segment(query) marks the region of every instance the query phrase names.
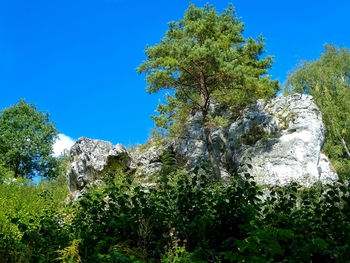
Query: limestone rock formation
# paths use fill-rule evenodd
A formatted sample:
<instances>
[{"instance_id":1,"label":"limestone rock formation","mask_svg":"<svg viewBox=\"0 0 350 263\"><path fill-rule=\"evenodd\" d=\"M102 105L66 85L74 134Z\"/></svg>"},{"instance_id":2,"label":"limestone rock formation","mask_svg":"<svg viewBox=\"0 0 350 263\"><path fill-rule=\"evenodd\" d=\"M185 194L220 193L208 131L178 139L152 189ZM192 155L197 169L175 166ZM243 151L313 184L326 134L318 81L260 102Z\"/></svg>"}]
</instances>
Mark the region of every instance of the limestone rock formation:
<instances>
[{"instance_id":1,"label":"limestone rock formation","mask_svg":"<svg viewBox=\"0 0 350 263\"><path fill-rule=\"evenodd\" d=\"M211 132L217 157L221 162L223 176L229 171L250 162L252 167L249 171L259 185L285 185L291 182L295 181L303 185L308 186L317 182L328 183L336 180L337 175L333 170L327 157L321 153L325 137L325 128L322 122L321 114L310 95L295 94L286 97L280 96L266 102L259 100L252 106L244 110L240 118L232 121L227 127L219 128ZM200 165L202 161L208 160L208 155L204 140L203 130L199 122L200 117L193 116L185 133L176 145L176 152L187 160L187 166Z\"/></svg>"},{"instance_id":2,"label":"limestone rock formation","mask_svg":"<svg viewBox=\"0 0 350 263\"><path fill-rule=\"evenodd\" d=\"M229 126L214 129L211 134L214 145L214 149L220 164L223 176L229 176L230 172L246 167L259 185L285 185L295 181L304 186L309 186L319 181L323 183L329 183L337 179L337 175L333 170L328 158L321 152L325 137L325 128L322 122L322 116L310 95L295 94L286 97L280 96L266 102L259 100L252 106L245 109L238 118L234 118L230 112L220 112L230 119ZM70 153L71 167L67 174L68 187L71 193L80 193L88 183L95 181L111 166L116 165L139 176L147 177L160 171L162 167L162 157L165 152L171 152L189 169L203 165L209 159L204 138L204 133L200 122L201 118L200 113L195 113L184 126L184 132L177 138L160 145L154 145L143 152L139 149L131 153L123 146L119 144L115 146L108 142L84 138L80 138L71 149ZM212 112L219 110L213 107Z\"/></svg>"},{"instance_id":3,"label":"limestone rock formation","mask_svg":"<svg viewBox=\"0 0 350 263\"><path fill-rule=\"evenodd\" d=\"M146 178L148 176L159 172L162 167L161 159L166 150L171 146L167 144L151 147L145 151L136 150L135 152L130 152L121 144L114 145L110 142L82 137L80 137L70 150L70 167L67 173L67 182L70 193L72 193L75 199L79 197L85 190L87 185L97 183L99 182L102 175L110 171L121 168L125 171L133 173L137 176L142 176ZM153 184L145 183L144 186L146 187Z\"/></svg>"},{"instance_id":4,"label":"limestone rock formation","mask_svg":"<svg viewBox=\"0 0 350 263\"><path fill-rule=\"evenodd\" d=\"M89 139L81 136L75 143L70 150L70 168L67 173L67 183L70 192L78 196L86 186L86 185L99 179L100 175L107 171L108 167L113 166L117 166L123 169L130 169L131 162L131 158L127 149L123 145L119 144L115 146L111 143L106 141Z\"/></svg>"},{"instance_id":5,"label":"limestone rock formation","mask_svg":"<svg viewBox=\"0 0 350 263\"><path fill-rule=\"evenodd\" d=\"M168 151L172 151L172 145L170 142L166 142L162 145L155 145L144 151L140 151L138 148L135 152L131 153L132 161L132 166L135 170L136 176L142 176L146 177L157 173L161 171L162 167L162 156Z\"/></svg>"}]
</instances>

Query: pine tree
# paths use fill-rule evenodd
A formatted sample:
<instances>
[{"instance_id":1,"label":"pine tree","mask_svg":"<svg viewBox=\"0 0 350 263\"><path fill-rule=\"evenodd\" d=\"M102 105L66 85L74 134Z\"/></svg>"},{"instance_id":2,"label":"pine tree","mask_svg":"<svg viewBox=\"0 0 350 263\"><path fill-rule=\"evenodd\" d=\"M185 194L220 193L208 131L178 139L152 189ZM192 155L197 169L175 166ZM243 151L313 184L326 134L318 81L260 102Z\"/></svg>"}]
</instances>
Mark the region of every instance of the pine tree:
<instances>
[{"instance_id":1,"label":"pine tree","mask_svg":"<svg viewBox=\"0 0 350 263\"><path fill-rule=\"evenodd\" d=\"M230 5L223 13L218 14L213 6L207 5L203 8L199 8L191 4L185 13L184 18L177 22L169 22L169 29L159 44L147 47L146 51L147 59L137 68L138 72L146 74L147 89L148 93L155 93L161 90L172 90L173 96L167 96L167 104L160 104L158 108L160 115L153 117L157 126L172 129L182 127L185 120L191 112L198 111L202 114L202 123L204 130L205 138L210 160L216 177L220 178L219 162L215 156L210 132L212 127L217 123L224 123L222 116L212 117L209 106L214 102L226 107L233 107L239 105L244 105L258 98L273 96L279 87L277 81L272 81L266 74L273 61L271 56L260 59L264 51L264 42L262 36L255 40L251 38L245 39L242 34L245 25L236 18L234 6Z\"/></svg>"}]
</instances>

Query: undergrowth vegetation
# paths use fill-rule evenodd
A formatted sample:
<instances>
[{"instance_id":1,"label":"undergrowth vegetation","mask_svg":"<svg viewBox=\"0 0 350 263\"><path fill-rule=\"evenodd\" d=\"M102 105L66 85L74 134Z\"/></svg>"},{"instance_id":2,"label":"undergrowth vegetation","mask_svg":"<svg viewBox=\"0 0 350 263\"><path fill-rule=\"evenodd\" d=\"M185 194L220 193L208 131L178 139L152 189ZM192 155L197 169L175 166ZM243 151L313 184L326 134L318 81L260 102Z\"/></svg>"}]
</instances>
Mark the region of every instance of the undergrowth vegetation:
<instances>
[{"instance_id":1,"label":"undergrowth vegetation","mask_svg":"<svg viewBox=\"0 0 350 263\"><path fill-rule=\"evenodd\" d=\"M157 185L152 185L135 183L130 176L119 172L109 175L105 175L103 183L90 189L77 201L70 201L66 198L67 190L62 178L49 182L43 182L36 186L27 184L23 181L0 185L0 262L254 262L348 262L350 258L350 193L347 183L341 182L327 186L317 185L310 189L305 189L295 184L285 187L259 189L248 174L235 175L220 182L213 181L213 177L207 169L198 169L188 173L176 167L168 156L163 170L158 176Z\"/></svg>"},{"instance_id":2,"label":"undergrowth vegetation","mask_svg":"<svg viewBox=\"0 0 350 263\"><path fill-rule=\"evenodd\" d=\"M60 223L60 215L63 211L63 201L68 193L65 181L60 178L52 182L43 181L36 185L24 179L18 179L10 183L0 184L0 262L44 262L49 258L57 257L55 250L64 244L64 237Z\"/></svg>"}]
</instances>

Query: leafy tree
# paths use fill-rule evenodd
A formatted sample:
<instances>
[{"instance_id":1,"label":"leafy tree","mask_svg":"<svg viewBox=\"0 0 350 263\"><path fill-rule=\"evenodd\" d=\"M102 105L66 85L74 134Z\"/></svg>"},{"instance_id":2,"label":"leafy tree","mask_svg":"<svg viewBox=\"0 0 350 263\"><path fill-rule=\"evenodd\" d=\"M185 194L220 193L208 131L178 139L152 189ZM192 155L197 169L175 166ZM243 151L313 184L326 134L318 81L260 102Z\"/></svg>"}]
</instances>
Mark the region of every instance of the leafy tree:
<instances>
[{"instance_id":1,"label":"leafy tree","mask_svg":"<svg viewBox=\"0 0 350 263\"><path fill-rule=\"evenodd\" d=\"M57 136L57 131L54 127L54 123L50 122L49 118L49 114L38 111L33 104L27 104L24 100L20 100L18 104L12 106L2 111L0 117L0 160L8 168L13 171L15 178L20 177L31 177L37 174L44 176L50 176L52 172L52 167L54 160L51 156L52 150L52 146Z\"/></svg>"},{"instance_id":2,"label":"leafy tree","mask_svg":"<svg viewBox=\"0 0 350 263\"><path fill-rule=\"evenodd\" d=\"M324 150L332 160L335 167L340 174L345 174L350 172L350 105L350 51L345 48L338 48L333 45L325 45L325 51L317 61L309 62L302 62L300 66L292 73L288 76L288 84L287 88L288 92L310 93L314 98L316 103L321 110L324 123L326 127L326 140Z\"/></svg>"},{"instance_id":3,"label":"leafy tree","mask_svg":"<svg viewBox=\"0 0 350 263\"><path fill-rule=\"evenodd\" d=\"M173 91L173 96L167 96L167 105L160 104L158 108L159 116L153 117L158 127L170 128L170 132L182 127L188 118L190 113L197 112L202 113L202 122L210 161L216 177L220 178L220 170L214 152L210 132L212 127L216 125L225 124L225 119L221 116L214 116L210 110L210 105L217 102L221 106L236 109L258 98L273 96L278 88L278 83L271 80L266 74L273 60L270 55L262 59L258 58L264 53L264 42L262 36L255 40L251 38L245 39L242 34L245 25L236 18L234 7L230 5L223 13L218 14L213 6L207 5L203 8L198 8L191 4L185 13L184 18L177 22L169 22L169 29L160 43L146 48L147 59L138 67L137 72L146 74L147 90L151 94L165 89Z\"/></svg>"},{"instance_id":4,"label":"leafy tree","mask_svg":"<svg viewBox=\"0 0 350 263\"><path fill-rule=\"evenodd\" d=\"M0 183L2 183L7 180L5 179L13 178L13 173L10 169L6 168L0 161Z\"/></svg>"}]
</instances>

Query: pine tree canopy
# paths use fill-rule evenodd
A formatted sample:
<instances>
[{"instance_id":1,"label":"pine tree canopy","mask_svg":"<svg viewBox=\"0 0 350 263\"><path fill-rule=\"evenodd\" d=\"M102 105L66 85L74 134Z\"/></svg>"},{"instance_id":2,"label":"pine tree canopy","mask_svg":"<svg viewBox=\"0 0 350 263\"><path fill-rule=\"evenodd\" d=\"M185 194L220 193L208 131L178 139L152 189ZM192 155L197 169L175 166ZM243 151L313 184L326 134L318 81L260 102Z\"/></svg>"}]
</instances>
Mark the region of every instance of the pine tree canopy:
<instances>
[{"instance_id":1,"label":"pine tree canopy","mask_svg":"<svg viewBox=\"0 0 350 263\"><path fill-rule=\"evenodd\" d=\"M271 81L270 76L266 75L273 61L271 56L259 59L264 52L264 42L261 36L256 40L251 38L245 39L242 34L245 25L236 18L234 6L230 5L223 13L218 14L215 8L208 4L202 9L191 4L185 13L184 18L177 22L169 22L169 29L159 44L147 47L146 51L147 59L137 68L138 72L146 74L147 90L150 94L164 89L173 91L173 96L167 95L167 105L160 104L158 108L159 116L152 116L157 126L166 130L171 126L170 133L178 133L191 112L198 111L202 114L202 123L204 127L205 138L210 158L215 174L219 177L219 170L213 153L210 132L210 126L226 123L222 116L212 116L208 109L211 103L218 103L222 106L229 107L246 104L258 98L266 98L274 95L279 86L277 81Z\"/></svg>"},{"instance_id":2,"label":"pine tree canopy","mask_svg":"<svg viewBox=\"0 0 350 263\"><path fill-rule=\"evenodd\" d=\"M160 105L159 111L163 117L169 116L169 112L178 111L183 111L187 108L201 111L206 115L210 102L214 101L229 106L250 102L255 99L273 96L278 88L278 82L270 80L270 77L266 74L273 61L271 55L259 60L264 51L264 42L261 36L256 40L251 38L245 39L242 34L245 25L236 18L234 6L230 5L223 13L218 14L213 6L207 5L203 8L199 8L191 4L185 14L183 19L177 22L169 22L169 29L160 43L146 48L147 60L139 66L138 71L146 74L147 90L151 94L163 89L175 91L174 97L168 100L168 106ZM164 120L160 126L165 125Z\"/></svg>"}]
</instances>

